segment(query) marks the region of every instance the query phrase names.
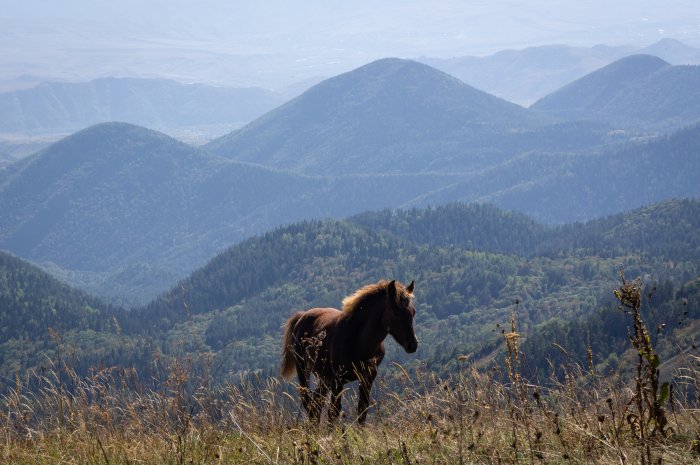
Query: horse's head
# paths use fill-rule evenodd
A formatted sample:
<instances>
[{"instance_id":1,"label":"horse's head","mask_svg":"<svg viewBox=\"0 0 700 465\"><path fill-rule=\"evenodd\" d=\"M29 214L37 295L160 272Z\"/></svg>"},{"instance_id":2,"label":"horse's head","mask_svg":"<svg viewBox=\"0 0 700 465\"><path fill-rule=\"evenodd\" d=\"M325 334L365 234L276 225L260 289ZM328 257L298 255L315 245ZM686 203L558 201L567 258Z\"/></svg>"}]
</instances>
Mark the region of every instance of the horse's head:
<instances>
[{"instance_id":1,"label":"horse's head","mask_svg":"<svg viewBox=\"0 0 700 465\"><path fill-rule=\"evenodd\" d=\"M417 349L418 344L413 325L413 321L416 311L412 301L414 286L413 280L407 287L403 287L394 280L390 282L387 288L387 305L382 320L384 326L388 332L408 353L414 353Z\"/></svg>"}]
</instances>

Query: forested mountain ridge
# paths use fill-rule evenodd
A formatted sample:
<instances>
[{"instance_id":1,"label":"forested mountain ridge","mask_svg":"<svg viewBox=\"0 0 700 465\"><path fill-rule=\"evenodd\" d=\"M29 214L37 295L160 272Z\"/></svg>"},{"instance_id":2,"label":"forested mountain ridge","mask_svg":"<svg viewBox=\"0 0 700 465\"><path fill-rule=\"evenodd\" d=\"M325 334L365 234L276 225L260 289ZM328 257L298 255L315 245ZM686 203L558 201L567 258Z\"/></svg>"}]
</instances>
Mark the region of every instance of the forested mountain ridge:
<instances>
[{"instance_id":1,"label":"forested mountain ridge","mask_svg":"<svg viewBox=\"0 0 700 465\"><path fill-rule=\"evenodd\" d=\"M480 200L492 202L505 209L523 211L541 221L549 223L563 223L589 220L673 198L700 198L700 184L694 181L700 173L700 123L652 140L635 144L631 143L613 150L566 158L558 167L557 174L543 177L536 183L524 183L483 198Z\"/></svg>"},{"instance_id":2,"label":"forested mountain ridge","mask_svg":"<svg viewBox=\"0 0 700 465\"><path fill-rule=\"evenodd\" d=\"M646 80L651 75L663 68L670 66L668 62L651 55L633 55L620 59L573 82L536 102L532 107L541 110L556 111L566 106L581 109L603 105L615 96L617 92L633 83ZM566 95L571 100L565 100Z\"/></svg>"},{"instance_id":3,"label":"forested mountain ridge","mask_svg":"<svg viewBox=\"0 0 700 465\"><path fill-rule=\"evenodd\" d=\"M545 380L552 375L562 376L565 369L573 364L586 368L592 368L605 375L617 372L624 372L627 367L634 366L638 354L629 344L631 316L616 305L612 303L602 306L592 313L568 319L553 318L535 327L521 347L528 359L533 361L531 375ZM644 322L648 329L651 341L664 364L660 368L664 371L663 375L666 379L676 365L686 366L688 358L697 357L700 338L700 277L678 284L668 281L656 283L644 282L643 297L641 313Z\"/></svg>"},{"instance_id":4,"label":"forested mountain ridge","mask_svg":"<svg viewBox=\"0 0 700 465\"><path fill-rule=\"evenodd\" d=\"M523 106L528 106L565 85L634 51L626 46L615 47L601 46L587 48L562 45L546 45L518 50L503 50L485 57L467 56L438 59L427 57L418 60L450 74L473 86Z\"/></svg>"},{"instance_id":5,"label":"forested mountain ridge","mask_svg":"<svg viewBox=\"0 0 700 465\"><path fill-rule=\"evenodd\" d=\"M123 123L106 123L83 130L0 172L0 246L22 257L56 268L72 281L110 296L136 295L138 301L159 291L230 244L282 222L301 219L303 212L295 203L307 190L308 179L212 157L163 134Z\"/></svg>"},{"instance_id":6,"label":"forested mountain ridge","mask_svg":"<svg viewBox=\"0 0 700 465\"><path fill-rule=\"evenodd\" d=\"M621 264L631 276L643 275L648 282L669 282L678 287L700 275L696 219L700 201L679 199L596 222L555 228L539 225L522 216L486 206L461 205L361 215L348 221L309 221L285 226L230 247L148 306L127 312L118 310L86 312L98 320L94 325L87 316L78 316L76 326L57 327L58 338L24 339L23 318L9 321L12 330L2 349L13 363L3 365L3 377L38 365L41 354L71 354L82 371L94 363L134 366L146 377L153 376L151 357L177 357L207 353L218 370L217 379L231 378L248 371L276 372L281 324L293 311L314 306L339 306L342 298L364 284L387 278L416 281L417 331L422 343L416 356L407 359L390 343L390 357L409 363L423 362L441 370L449 370L459 354L472 353L474 357L489 357L500 342L497 324L505 325L517 299L518 329L525 335L536 334L535 328L555 318L566 321L591 314L608 300ZM40 317L31 325L37 335L48 330L49 323ZM663 243L664 236L671 238L670 247L648 247L653 242ZM6 287L23 286L14 278L5 282ZM12 311L25 312L21 304Z\"/></svg>"},{"instance_id":7,"label":"forested mountain ridge","mask_svg":"<svg viewBox=\"0 0 700 465\"><path fill-rule=\"evenodd\" d=\"M219 155L264 165L280 167L307 174L324 175L398 173L467 171L491 165L506 157L521 137L519 132L540 128L553 121L546 117L468 86L455 78L428 66L408 60L382 59L322 82L296 98L245 127L206 145L207 149Z\"/></svg>"},{"instance_id":8,"label":"forested mountain ridge","mask_svg":"<svg viewBox=\"0 0 700 465\"><path fill-rule=\"evenodd\" d=\"M602 150L592 150L577 155L560 153L554 154L531 153L473 176L454 178L442 188L422 195L420 206L436 205L458 200L492 203L508 210L524 212L540 222L555 224L586 221L669 199L700 196L700 186L695 180L700 174L700 125L695 125L664 136L636 142L629 142Z\"/></svg>"},{"instance_id":9,"label":"forested mountain ridge","mask_svg":"<svg viewBox=\"0 0 700 465\"><path fill-rule=\"evenodd\" d=\"M469 352L487 355L498 341L492 335L497 323L505 323L516 299L520 302L518 309L519 322L524 333L554 317L565 320L586 315L608 300L617 281L619 266L624 265L630 274L641 274L651 281L670 280L680 285L700 274L700 262L692 255L700 243L693 221L683 221L696 215L700 201L672 201L592 223L550 228L528 223L525 218L485 206L455 205L425 210L414 210L362 215L347 222L328 221L300 223L274 231L232 247L163 296L138 312L139 318L153 323L139 330L154 337L165 332L193 331L200 345L225 352L231 360L231 371L251 369L246 359L256 353L257 367L271 370L276 362L279 326L294 310L316 306L338 306L341 299L361 284L392 276L405 281L416 280L419 336L429 343L419 350L418 359L434 363L449 363L451 355ZM463 231L442 245L428 245L431 230L439 237L444 230ZM686 237L674 244L684 250L665 249L662 237ZM539 242L535 249L543 252L518 256L517 250L527 250L524 244ZM393 231L381 224L388 217L400 226ZM507 254L480 251L481 247L512 250ZM482 224L478 232L468 224ZM647 248L655 240L661 246ZM406 237L423 238L414 243ZM523 235L516 234L524 222Z\"/></svg>"},{"instance_id":10,"label":"forested mountain ridge","mask_svg":"<svg viewBox=\"0 0 700 465\"><path fill-rule=\"evenodd\" d=\"M376 212L368 212L351 217L347 220L370 230L384 232L413 243L439 247L451 246L496 253L516 254L527 257L542 255L549 256L582 252L589 254L609 255L621 250L632 250L643 251L653 256L664 256L670 259L700 259L700 250L689 248L687 244L700 244L700 202L696 199L674 199L645 206L630 212L621 213L586 222L549 227L534 221L526 215L500 209L490 204L475 204L453 203L435 207L404 209L387 209Z\"/></svg>"},{"instance_id":11,"label":"forested mountain ridge","mask_svg":"<svg viewBox=\"0 0 700 465\"><path fill-rule=\"evenodd\" d=\"M0 290L0 344L12 338L17 338L29 340L45 336L49 327L60 332L72 330L77 328L99 330L111 327L112 323L110 315L116 314L117 309L107 305L96 298L74 289L61 282L34 266L5 252L0 251L0 282L3 286Z\"/></svg>"},{"instance_id":12,"label":"forested mountain ridge","mask_svg":"<svg viewBox=\"0 0 700 465\"><path fill-rule=\"evenodd\" d=\"M55 346L62 340L72 340L84 337L87 345L94 342L97 335L117 334L118 330L116 317L120 315L120 310L104 303L98 299L70 287L34 266L5 252L0 252L0 386L11 381L5 377L11 374L23 375L27 367L45 366L55 354ZM78 356L85 359L83 367L90 363L100 363L99 353L105 348L94 345L87 351L79 351Z\"/></svg>"},{"instance_id":13,"label":"forested mountain ridge","mask_svg":"<svg viewBox=\"0 0 700 465\"><path fill-rule=\"evenodd\" d=\"M527 258L579 255L604 258L632 253L646 255L651 260L661 257L674 260L694 262L698 257L697 246L700 242L700 200L680 199L651 205L629 212L587 222L555 227L548 227L534 222L524 215L516 214L488 205L459 203L423 209L390 209L353 216L346 221L310 221L282 227L229 248L176 287L167 295L155 300L144 311L169 308L177 312L187 304L193 313L224 307L253 294L266 287L283 282L301 268L305 269L307 259L332 258L343 253L376 258L389 263L394 252L405 253L431 249L464 250L490 254L521 256ZM224 275L257 276L253 281L234 280L218 287L219 293L199 289L221 280ZM346 264L354 264L356 259L346 258ZM178 294L184 288L187 294Z\"/></svg>"},{"instance_id":14,"label":"forested mountain ridge","mask_svg":"<svg viewBox=\"0 0 700 465\"><path fill-rule=\"evenodd\" d=\"M363 211L394 207L439 205L457 201L489 201L552 223L589 219L673 197L700 196L697 178L700 174L700 125L654 141L591 154L569 155L528 155L476 174L427 174L325 177L310 177L222 159L155 132L127 124L115 123L90 127L41 152L0 171L0 204L5 214L0 217L0 246L19 256L35 261L64 279L101 295L131 304L149 300L228 245L279 225L313 217L339 218ZM525 218L517 230L533 228ZM449 241L446 231L430 233ZM496 248L487 250L513 252Z\"/></svg>"},{"instance_id":15,"label":"forested mountain ridge","mask_svg":"<svg viewBox=\"0 0 700 465\"><path fill-rule=\"evenodd\" d=\"M674 66L656 57L648 55L636 55L621 59L573 82L534 103L530 108L553 116L570 120L593 120L624 127L642 127L650 129L668 131L696 123L700 120L700 97L697 91L700 86L700 66L692 65Z\"/></svg>"},{"instance_id":16,"label":"forested mountain ridge","mask_svg":"<svg viewBox=\"0 0 700 465\"><path fill-rule=\"evenodd\" d=\"M367 212L348 218L349 222L358 224L370 230L385 232L411 242L436 247L445 247L452 246L472 250L496 253L516 254L526 256L534 253L542 245L544 237L552 229L536 222L526 215L502 210L491 204L481 204L451 203L434 207L403 209L387 209L376 212Z\"/></svg>"},{"instance_id":17,"label":"forested mountain ridge","mask_svg":"<svg viewBox=\"0 0 700 465\"><path fill-rule=\"evenodd\" d=\"M599 255L614 254L616 250L631 249L640 251L651 256L663 256L673 260L700 260L700 249L691 246L700 243L700 202L696 199L675 199L645 206L628 213L618 214L581 224L571 224L558 227L546 235L546 240L538 249L538 253L547 254L557 253L561 251L572 252L579 250L587 250Z\"/></svg>"}]
</instances>

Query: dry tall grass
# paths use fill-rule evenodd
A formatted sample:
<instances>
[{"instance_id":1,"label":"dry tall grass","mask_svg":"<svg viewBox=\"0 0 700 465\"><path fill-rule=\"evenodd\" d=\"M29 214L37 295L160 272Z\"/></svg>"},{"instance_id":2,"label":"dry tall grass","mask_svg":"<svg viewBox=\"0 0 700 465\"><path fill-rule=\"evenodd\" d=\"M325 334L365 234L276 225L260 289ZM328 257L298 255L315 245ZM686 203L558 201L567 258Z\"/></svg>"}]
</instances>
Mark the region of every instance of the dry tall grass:
<instances>
[{"instance_id":1,"label":"dry tall grass","mask_svg":"<svg viewBox=\"0 0 700 465\"><path fill-rule=\"evenodd\" d=\"M563 382L551 382L547 387L529 384L522 374L522 356L514 317L510 331L504 333L505 364L488 370L475 368L467 357L460 357L461 370L445 380L419 369L410 374L398 366L386 366L373 394L376 401L365 427L356 426L350 413L335 426L312 426L303 415L293 388L282 380L249 378L226 386L213 387L209 379L192 377L191 363L172 362L166 383L148 387L131 370L103 369L84 379L60 362L44 373L18 379L0 400L0 463L7 464L363 464L570 463L630 464L647 463L684 464L700 462L700 413L697 395L700 390L700 358L689 354L670 385L675 387L661 405L640 403L640 397L654 380L646 379L638 366L638 379L626 382L616 377L601 378L591 367L569 366ZM348 392L343 404L351 408L357 403ZM662 408L665 422L659 429L657 407ZM658 382L653 393L660 396Z\"/></svg>"},{"instance_id":2,"label":"dry tall grass","mask_svg":"<svg viewBox=\"0 0 700 465\"><path fill-rule=\"evenodd\" d=\"M191 379L181 365L173 365L169 381L156 389L146 389L131 371L102 370L83 380L66 367L57 367L30 381L38 384L30 390L22 379L1 400L3 416L0 422L1 464L124 464L147 463L186 464L232 463L289 464L328 464L583 463L637 464L651 457L654 463L683 464L700 461L700 415L696 398L671 398L665 435L643 436L635 419L635 388L619 381L603 379L579 367L572 367L564 382L547 388L528 384L517 374L518 354L512 350L506 372L498 369L481 372L464 359L462 372L448 379L439 379L429 373L406 374L400 388L377 387L378 400L364 428L356 426L349 415L336 426L312 427L301 414L296 397L288 393L280 380L270 379L213 388L201 379ZM691 395L699 391L700 358L689 356L688 366L679 372L675 382ZM509 344L517 342L511 334ZM348 407L354 400L344 399Z\"/></svg>"}]
</instances>

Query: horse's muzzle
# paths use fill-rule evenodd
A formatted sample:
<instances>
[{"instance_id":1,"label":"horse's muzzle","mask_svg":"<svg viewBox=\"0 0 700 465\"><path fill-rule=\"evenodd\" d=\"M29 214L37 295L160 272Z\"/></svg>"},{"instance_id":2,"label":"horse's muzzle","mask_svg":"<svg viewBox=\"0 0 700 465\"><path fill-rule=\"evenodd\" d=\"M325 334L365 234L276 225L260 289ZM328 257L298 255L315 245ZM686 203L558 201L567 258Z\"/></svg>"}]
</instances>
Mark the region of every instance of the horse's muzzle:
<instances>
[{"instance_id":1,"label":"horse's muzzle","mask_svg":"<svg viewBox=\"0 0 700 465\"><path fill-rule=\"evenodd\" d=\"M418 341L415 339L411 339L413 340L409 340L405 347L404 347L407 353L412 353L416 352L418 345Z\"/></svg>"}]
</instances>

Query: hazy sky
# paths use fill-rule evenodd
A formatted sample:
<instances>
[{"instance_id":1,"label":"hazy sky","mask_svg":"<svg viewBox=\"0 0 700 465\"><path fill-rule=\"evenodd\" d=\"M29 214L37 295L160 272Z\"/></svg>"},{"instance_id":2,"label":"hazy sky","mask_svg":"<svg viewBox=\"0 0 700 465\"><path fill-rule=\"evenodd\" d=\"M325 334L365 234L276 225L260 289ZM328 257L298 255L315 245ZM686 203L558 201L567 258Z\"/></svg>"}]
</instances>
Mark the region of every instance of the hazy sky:
<instances>
[{"instance_id":1,"label":"hazy sky","mask_svg":"<svg viewBox=\"0 0 700 465\"><path fill-rule=\"evenodd\" d=\"M12 74L59 76L121 74L163 75L194 79L225 80L226 74L237 75L236 70L276 77L279 83L313 75L315 70L324 75L384 56L401 57L483 55L505 49L557 43L589 46L601 43L647 45L665 37L672 37L694 46L700 46L700 0L580 0L572 1L516 0L458 1L391 0L327 1L122 0L0 0L0 78L13 78ZM183 67L177 68L177 59L183 60ZM207 75L207 67L218 68Z\"/></svg>"}]
</instances>

